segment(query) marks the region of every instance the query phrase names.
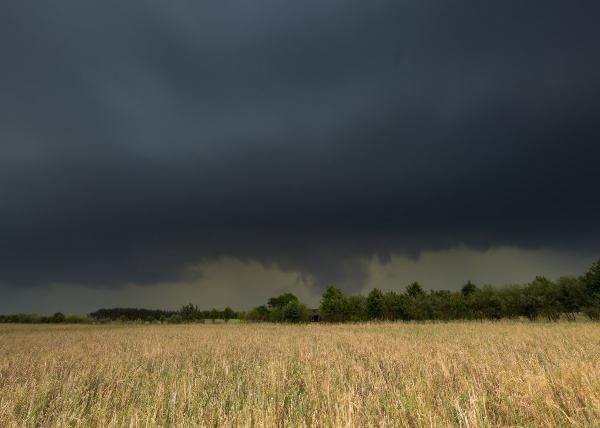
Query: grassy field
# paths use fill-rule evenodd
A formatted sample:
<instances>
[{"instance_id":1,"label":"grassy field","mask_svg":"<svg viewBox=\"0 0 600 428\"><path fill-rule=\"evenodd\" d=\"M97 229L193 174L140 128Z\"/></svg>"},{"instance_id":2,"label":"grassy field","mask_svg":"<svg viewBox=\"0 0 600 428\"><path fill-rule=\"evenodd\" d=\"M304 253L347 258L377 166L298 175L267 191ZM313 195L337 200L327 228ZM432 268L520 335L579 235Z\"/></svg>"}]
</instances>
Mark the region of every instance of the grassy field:
<instances>
[{"instance_id":1,"label":"grassy field","mask_svg":"<svg viewBox=\"0 0 600 428\"><path fill-rule=\"evenodd\" d=\"M552 324L516 322L491 323L315 325L298 326L254 325L50 326L0 325L0 426L393 426L600 426L600 324L582 322Z\"/></svg>"}]
</instances>

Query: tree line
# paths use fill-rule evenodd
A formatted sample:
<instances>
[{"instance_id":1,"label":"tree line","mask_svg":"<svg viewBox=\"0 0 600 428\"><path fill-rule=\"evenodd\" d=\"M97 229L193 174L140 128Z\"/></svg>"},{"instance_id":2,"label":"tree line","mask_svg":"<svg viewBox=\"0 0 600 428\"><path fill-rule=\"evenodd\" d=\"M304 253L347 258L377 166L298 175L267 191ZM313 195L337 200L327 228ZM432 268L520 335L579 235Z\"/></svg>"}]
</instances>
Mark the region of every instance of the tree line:
<instances>
[{"instance_id":1,"label":"tree line","mask_svg":"<svg viewBox=\"0 0 600 428\"><path fill-rule=\"evenodd\" d=\"M60 312L48 316L35 314L26 314L22 313L10 315L0 315L0 323L16 323L35 324L39 323L60 324L91 323L101 323L116 322L129 323L133 322L140 323L181 323L190 322L223 320L227 321L238 318L238 313L232 310L230 307L220 310L214 308L210 310L200 310L197 306L190 303L181 307L178 311L160 310L137 308L105 308L99 309L89 314L85 317L74 315L67 316Z\"/></svg>"},{"instance_id":2,"label":"tree line","mask_svg":"<svg viewBox=\"0 0 600 428\"><path fill-rule=\"evenodd\" d=\"M323 293L319 309L310 309L290 292L269 299L265 305L261 305L247 312L236 312L230 308L202 310L192 303L183 306L177 311L152 310L136 308L122 308L100 309L84 317L74 315L66 316L60 312L47 316L28 314L0 315L0 323L39 323L142 322L176 323L239 319L249 321L302 323L314 320L329 322L349 322L391 320L415 321L436 320L444 321L455 320L491 320L525 318L534 321L540 319L555 321L560 319L575 320L580 314L594 320L600 320L600 259L579 277L563 277L554 282L540 275L528 284L499 287L486 286L480 287L469 281L458 291L438 290L427 291L417 282L408 285L403 292L384 292L378 289L371 290L367 296L358 294L346 296L341 289L331 286Z\"/></svg>"},{"instance_id":3,"label":"tree line","mask_svg":"<svg viewBox=\"0 0 600 428\"><path fill-rule=\"evenodd\" d=\"M136 321L141 322L182 323L187 322L224 320L226 322L232 319L236 319L238 314L228 306L222 310L214 308L209 310L202 310L192 303L183 306L177 311L152 310L136 308L122 308L100 309L89 314L90 318L97 322L117 321L126 322Z\"/></svg>"},{"instance_id":4,"label":"tree line","mask_svg":"<svg viewBox=\"0 0 600 428\"><path fill-rule=\"evenodd\" d=\"M112 308L108 309L102 308L89 314L89 316L92 320L99 321L107 320L114 321L135 321L139 320L144 321L157 321L163 319L167 319L177 314L177 311L156 310L137 308Z\"/></svg>"},{"instance_id":5,"label":"tree line","mask_svg":"<svg viewBox=\"0 0 600 428\"><path fill-rule=\"evenodd\" d=\"M415 282L407 286L404 292L384 292L374 288L366 297L360 294L347 296L338 287L329 287L322 296L318 313L314 314L292 294L285 294L276 298L271 298L266 305L261 305L240 316L246 320L280 322L304 322L316 317L325 322L348 322L390 320L416 321L435 320L445 321L454 320L491 320L525 318L534 321L541 319L556 321L562 317L568 320L574 320L581 314L593 320L600 320L600 259L585 273L578 277L563 277L554 282L540 275L528 284L499 287L486 286L480 287L470 281L463 285L460 291L436 290L426 291L419 283Z\"/></svg>"},{"instance_id":6,"label":"tree line","mask_svg":"<svg viewBox=\"0 0 600 428\"><path fill-rule=\"evenodd\" d=\"M76 315L66 315L61 312L56 312L55 314L49 315L27 314L23 313L7 315L0 315L0 323L10 323L33 324L75 324L90 323L91 321L89 318Z\"/></svg>"}]
</instances>

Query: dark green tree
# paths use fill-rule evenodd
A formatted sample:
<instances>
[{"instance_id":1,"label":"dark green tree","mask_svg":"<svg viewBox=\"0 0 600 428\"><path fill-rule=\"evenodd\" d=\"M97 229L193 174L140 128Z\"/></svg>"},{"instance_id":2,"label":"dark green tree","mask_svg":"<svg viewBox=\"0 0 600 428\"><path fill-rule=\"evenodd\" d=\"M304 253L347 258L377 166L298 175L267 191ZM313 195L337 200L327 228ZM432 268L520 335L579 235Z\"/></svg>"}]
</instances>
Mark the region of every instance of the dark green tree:
<instances>
[{"instance_id":1,"label":"dark green tree","mask_svg":"<svg viewBox=\"0 0 600 428\"><path fill-rule=\"evenodd\" d=\"M274 322L282 322L284 321L283 308L276 307L269 310L269 321Z\"/></svg>"},{"instance_id":2,"label":"dark green tree","mask_svg":"<svg viewBox=\"0 0 600 428\"><path fill-rule=\"evenodd\" d=\"M66 319L66 318L64 314L60 312L55 312L50 319L50 322L55 323L64 323Z\"/></svg>"},{"instance_id":3,"label":"dark green tree","mask_svg":"<svg viewBox=\"0 0 600 428\"><path fill-rule=\"evenodd\" d=\"M586 303L586 289L583 283L578 278L572 277L562 277L557 281L558 293L558 299L563 313L568 320L573 321L576 319L576 314L580 312L582 307L584 307Z\"/></svg>"},{"instance_id":4,"label":"dark green tree","mask_svg":"<svg viewBox=\"0 0 600 428\"><path fill-rule=\"evenodd\" d=\"M559 319L561 311L561 307L559 299L559 291L557 286L550 280L542 276L538 276L523 289L522 300L522 314L526 316L533 321L541 315L545 317L549 320L555 321Z\"/></svg>"},{"instance_id":5,"label":"dark green tree","mask_svg":"<svg viewBox=\"0 0 600 428\"><path fill-rule=\"evenodd\" d=\"M406 287L406 292L409 297L414 298L420 298L425 296L426 294L423 288L418 282L415 282Z\"/></svg>"},{"instance_id":6,"label":"dark green tree","mask_svg":"<svg viewBox=\"0 0 600 428\"><path fill-rule=\"evenodd\" d=\"M488 285L483 287L483 288L473 295L477 302L476 306L478 311L478 317L481 318L494 320L498 320L503 317L505 310L504 305L502 300L494 288Z\"/></svg>"},{"instance_id":7,"label":"dark green tree","mask_svg":"<svg viewBox=\"0 0 600 428\"><path fill-rule=\"evenodd\" d=\"M227 322L234 317L235 314L231 307L227 306L224 310L223 313L223 317L225 321L226 322Z\"/></svg>"},{"instance_id":8,"label":"dark green tree","mask_svg":"<svg viewBox=\"0 0 600 428\"><path fill-rule=\"evenodd\" d=\"M208 318L214 323L215 320L220 318L221 313L215 307L208 312Z\"/></svg>"},{"instance_id":9,"label":"dark green tree","mask_svg":"<svg viewBox=\"0 0 600 428\"><path fill-rule=\"evenodd\" d=\"M425 320L430 319L429 308L427 296L423 288L418 282L415 282L406 287L406 312L407 310L406 318L410 320Z\"/></svg>"},{"instance_id":10,"label":"dark green tree","mask_svg":"<svg viewBox=\"0 0 600 428\"><path fill-rule=\"evenodd\" d=\"M342 322L347 320L348 316L348 301L341 290L335 287L331 286L325 292L322 297L320 308L321 317L323 321L332 322Z\"/></svg>"},{"instance_id":11,"label":"dark green tree","mask_svg":"<svg viewBox=\"0 0 600 428\"><path fill-rule=\"evenodd\" d=\"M600 260L594 262L588 271L582 276L581 281L585 286L587 294L591 296L600 296Z\"/></svg>"},{"instance_id":12,"label":"dark green tree","mask_svg":"<svg viewBox=\"0 0 600 428\"><path fill-rule=\"evenodd\" d=\"M496 294L502 302L504 313L504 317L509 318L517 318L522 315L521 306L522 302L523 288L517 285L507 286L496 289Z\"/></svg>"},{"instance_id":13,"label":"dark green tree","mask_svg":"<svg viewBox=\"0 0 600 428\"><path fill-rule=\"evenodd\" d=\"M379 289L375 288L368 294L366 301L367 311L369 319L374 320L380 320L384 318L384 297L382 292Z\"/></svg>"},{"instance_id":14,"label":"dark green tree","mask_svg":"<svg viewBox=\"0 0 600 428\"><path fill-rule=\"evenodd\" d=\"M447 290L432 290L427 297L428 305L429 318L433 320L450 320L452 317L452 300L451 302L452 293Z\"/></svg>"},{"instance_id":15,"label":"dark green tree","mask_svg":"<svg viewBox=\"0 0 600 428\"><path fill-rule=\"evenodd\" d=\"M582 307L582 311L591 319L596 320L600 320L600 260L597 260L590 268L580 279L585 288L586 297L584 306Z\"/></svg>"},{"instance_id":16,"label":"dark green tree","mask_svg":"<svg viewBox=\"0 0 600 428\"><path fill-rule=\"evenodd\" d=\"M407 319L407 300L406 296L391 291L383 294L383 319L394 321L395 320Z\"/></svg>"},{"instance_id":17,"label":"dark green tree","mask_svg":"<svg viewBox=\"0 0 600 428\"><path fill-rule=\"evenodd\" d=\"M369 318L367 306L367 300L364 296L360 295L353 295L348 298L348 316L349 320L355 322L368 320Z\"/></svg>"},{"instance_id":18,"label":"dark green tree","mask_svg":"<svg viewBox=\"0 0 600 428\"><path fill-rule=\"evenodd\" d=\"M298 298L292 293L286 293L279 296L270 298L269 299L267 304L269 308L273 309L277 308L278 309L282 309L292 301L299 302Z\"/></svg>"},{"instance_id":19,"label":"dark green tree","mask_svg":"<svg viewBox=\"0 0 600 428\"><path fill-rule=\"evenodd\" d=\"M281 316L283 321L288 322L295 323L306 322L310 321L310 312L304 304L300 303L298 299L294 299L296 300L291 300L283 307Z\"/></svg>"},{"instance_id":20,"label":"dark green tree","mask_svg":"<svg viewBox=\"0 0 600 428\"><path fill-rule=\"evenodd\" d=\"M270 312L266 305L261 305L251 310L247 315L247 319L254 321L268 321L269 319L269 312Z\"/></svg>"},{"instance_id":21,"label":"dark green tree","mask_svg":"<svg viewBox=\"0 0 600 428\"><path fill-rule=\"evenodd\" d=\"M467 297L478 291L478 287L473 283L469 280L461 289L461 292L464 297Z\"/></svg>"},{"instance_id":22,"label":"dark green tree","mask_svg":"<svg viewBox=\"0 0 600 428\"><path fill-rule=\"evenodd\" d=\"M182 306L179 312L179 316L182 321L193 321L201 318L201 313L197 307L191 303Z\"/></svg>"}]
</instances>

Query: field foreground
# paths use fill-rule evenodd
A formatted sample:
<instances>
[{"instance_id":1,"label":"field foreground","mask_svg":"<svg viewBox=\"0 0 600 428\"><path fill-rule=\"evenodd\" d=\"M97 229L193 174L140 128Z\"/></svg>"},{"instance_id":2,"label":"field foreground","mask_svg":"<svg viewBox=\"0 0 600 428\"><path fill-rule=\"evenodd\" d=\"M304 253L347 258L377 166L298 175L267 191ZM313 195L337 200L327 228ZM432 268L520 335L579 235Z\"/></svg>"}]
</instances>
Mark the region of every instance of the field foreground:
<instances>
[{"instance_id":1,"label":"field foreground","mask_svg":"<svg viewBox=\"0 0 600 428\"><path fill-rule=\"evenodd\" d=\"M309 426L600 426L600 324L588 323L535 324L516 322L491 323L314 325L254 325L248 324L124 326L48 326L0 325L0 426Z\"/></svg>"}]
</instances>

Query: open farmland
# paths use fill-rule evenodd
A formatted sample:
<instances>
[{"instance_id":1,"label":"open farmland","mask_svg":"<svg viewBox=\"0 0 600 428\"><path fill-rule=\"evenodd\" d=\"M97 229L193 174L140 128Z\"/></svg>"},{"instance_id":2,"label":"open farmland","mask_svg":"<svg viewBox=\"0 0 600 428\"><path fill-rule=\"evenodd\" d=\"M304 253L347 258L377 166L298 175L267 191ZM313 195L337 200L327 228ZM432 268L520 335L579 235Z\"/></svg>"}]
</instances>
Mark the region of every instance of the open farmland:
<instances>
[{"instance_id":1,"label":"open farmland","mask_svg":"<svg viewBox=\"0 0 600 428\"><path fill-rule=\"evenodd\" d=\"M0 427L23 426L403 426L600 426L600 324L588 322L564 323L506 322L419 324L389 323L332 325L203 324L179 325L38 326L0 325Z\"/></svg>"}]
</instances>

